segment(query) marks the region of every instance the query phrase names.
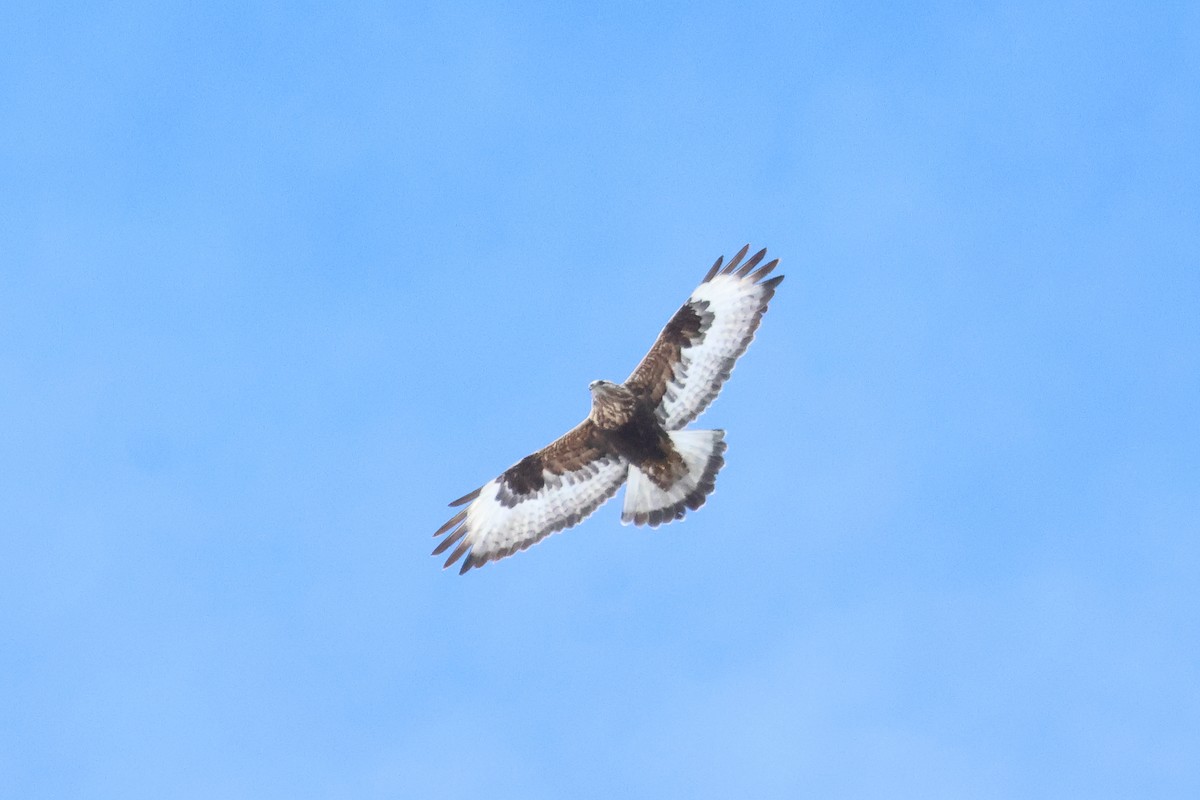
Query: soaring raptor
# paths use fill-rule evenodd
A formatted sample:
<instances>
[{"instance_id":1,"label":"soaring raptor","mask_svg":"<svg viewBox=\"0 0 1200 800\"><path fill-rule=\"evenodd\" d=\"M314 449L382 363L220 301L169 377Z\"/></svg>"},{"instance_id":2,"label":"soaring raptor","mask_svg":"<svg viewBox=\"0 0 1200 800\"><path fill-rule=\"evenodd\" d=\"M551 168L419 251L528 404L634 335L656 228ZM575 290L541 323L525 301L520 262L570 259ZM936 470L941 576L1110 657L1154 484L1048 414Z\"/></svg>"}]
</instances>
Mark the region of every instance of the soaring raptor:
<instances>
[{"instance_id":1,"label":"soaring raptor","mask_svg":"<svg viewBox=\"0 0 1200 800\"><path fill-rule=\"evenodd\" d=\"M445 563L446 568L463 558L460 574L528 547L550 534L578 524L616 493L627 480L621 522L655 527L682 518L688 509L697 510L713 490L726 448L723 430L684 430L716 397L737 360L747 348L783 275L765 279L778 264L778 259L759 266L766 254L765 248L743 262L748 245L725 265L719 257L699 286L665 326L650 351L623 384L600 380L591 382L592 408L586 419L550 445L526 457L494 479L448 505L463 508L433 535L444 536L432 553L437 556L457 543Z\"/></svg>"}]
</instances>

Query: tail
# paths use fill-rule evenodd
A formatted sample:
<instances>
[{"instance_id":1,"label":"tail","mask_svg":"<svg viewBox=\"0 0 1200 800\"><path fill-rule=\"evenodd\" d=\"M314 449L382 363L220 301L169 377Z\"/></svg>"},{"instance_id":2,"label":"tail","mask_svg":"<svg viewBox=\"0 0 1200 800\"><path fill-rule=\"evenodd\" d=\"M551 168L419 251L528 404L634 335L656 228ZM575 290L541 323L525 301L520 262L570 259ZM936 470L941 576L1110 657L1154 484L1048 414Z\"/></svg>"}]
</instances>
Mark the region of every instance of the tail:
<instances>
[{"instance_id":1,"label":"tail","mask_svg":"<svg viewBox=\"0 0 1200 800\"><path fill-rule=\"evenodd\" d=\"M621 519L623 524L648 525L653 527L682 518L688 509L698 509L714 489L716 474L724 464L723 454L726 449L723 430L679 430L667 433L675 450L682 456L686 469L669 488L664 490L636 466L630 466Z\"/></svg>"}]
</instances>

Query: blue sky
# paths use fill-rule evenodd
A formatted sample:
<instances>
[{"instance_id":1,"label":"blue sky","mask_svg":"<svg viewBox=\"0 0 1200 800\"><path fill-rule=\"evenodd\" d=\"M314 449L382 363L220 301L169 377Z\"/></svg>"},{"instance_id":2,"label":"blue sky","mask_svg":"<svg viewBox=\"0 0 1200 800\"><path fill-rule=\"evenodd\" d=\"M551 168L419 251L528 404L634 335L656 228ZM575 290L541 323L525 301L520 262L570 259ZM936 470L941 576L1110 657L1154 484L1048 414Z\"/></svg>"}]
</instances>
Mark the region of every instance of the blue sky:
<instances>
[{"instance_id":1,"label":"blue sky","mask_svg":"<svg viewBox=\"0 0 1200 800\"><path fill-rule=\"evenodd\" d=\"M1184 4L693 4L304 4L16 4L0 10L0 780L0 795L25 798L764 797L1196 797L1200 782L1200 13ZM589 380L624 378L715 257L751 242L782 258L785 280L755 342L703 424L728 429L728 462L709 505L682 523L651 531L620 527L615 502L577 529L460 579L428 554L449 502L567 429L587 413Z\"/></svg>"}]
</instances>

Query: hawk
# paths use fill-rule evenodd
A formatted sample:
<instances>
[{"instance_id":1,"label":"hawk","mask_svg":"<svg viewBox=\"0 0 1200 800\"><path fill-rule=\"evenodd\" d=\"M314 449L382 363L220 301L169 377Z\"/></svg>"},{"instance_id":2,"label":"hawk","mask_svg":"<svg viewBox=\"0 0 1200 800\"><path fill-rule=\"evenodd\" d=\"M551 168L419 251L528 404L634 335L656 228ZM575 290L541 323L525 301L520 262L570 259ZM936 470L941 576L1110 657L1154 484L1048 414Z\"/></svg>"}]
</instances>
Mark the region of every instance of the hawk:
<instances>
[{"instance_id":1,"label":"hawk","mask_svg":"<svg viewBox=\"0 0 1200 800\"><path fill-rule=\"evenodd\" d=\"M462 509L433 535L444 537L432 552L437 556L457 543L443 566L448 567L463 558L459 574L527 548L548 535L580 523L626 484L621 523L656 527L682 518L688 510L699 509L713 490L726 448L723 430L685 430L714 400L738 359L749 346L782 276L765 279L779 263L778 258L762 265L765 248L741 263L749 248L747 244L725 265L719 257L695 291L664 327L650 351L623 384L600 380L591 382L592 409L585 420L548 446L526 457L489 482L449 504Z\"/></svg>"}]
</instances>

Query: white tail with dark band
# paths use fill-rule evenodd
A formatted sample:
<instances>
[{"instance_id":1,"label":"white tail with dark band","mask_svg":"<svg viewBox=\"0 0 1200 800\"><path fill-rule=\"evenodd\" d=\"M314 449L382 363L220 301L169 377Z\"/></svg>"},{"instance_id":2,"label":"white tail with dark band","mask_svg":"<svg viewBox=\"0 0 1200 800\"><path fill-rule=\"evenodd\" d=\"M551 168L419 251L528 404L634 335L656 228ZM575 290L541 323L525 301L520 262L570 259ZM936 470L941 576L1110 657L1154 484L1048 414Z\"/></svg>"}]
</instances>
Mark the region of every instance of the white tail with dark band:
<instances>
[{"instance_id":1,"label":"white tail with dark band","mask_svg":"<svg viewBox=\"0 0 1200 800\"><path fill-rule=\"evenodd\" d=\"M682 518L689 509L694 510L703 505L706 498L714 489L716 474L724 464L723 454L726 449L723 430L677 430L668 434L676 451L681 455L687 470L665 491L637 467L630 465L621 520L623 524L648 525L653 527Z\"/></svg>"}]
</instances>

